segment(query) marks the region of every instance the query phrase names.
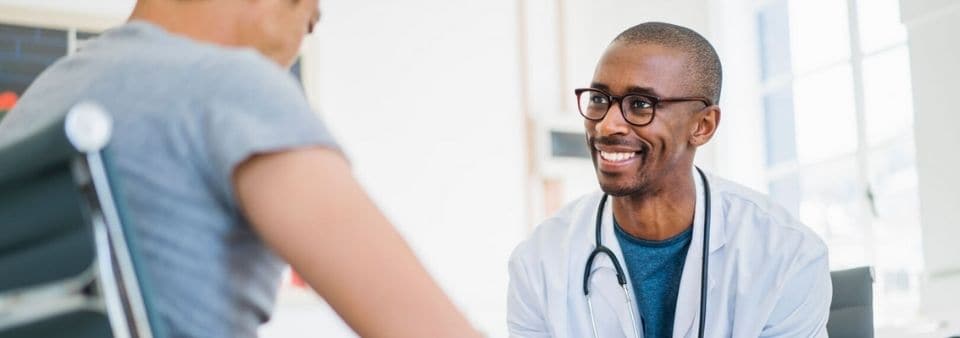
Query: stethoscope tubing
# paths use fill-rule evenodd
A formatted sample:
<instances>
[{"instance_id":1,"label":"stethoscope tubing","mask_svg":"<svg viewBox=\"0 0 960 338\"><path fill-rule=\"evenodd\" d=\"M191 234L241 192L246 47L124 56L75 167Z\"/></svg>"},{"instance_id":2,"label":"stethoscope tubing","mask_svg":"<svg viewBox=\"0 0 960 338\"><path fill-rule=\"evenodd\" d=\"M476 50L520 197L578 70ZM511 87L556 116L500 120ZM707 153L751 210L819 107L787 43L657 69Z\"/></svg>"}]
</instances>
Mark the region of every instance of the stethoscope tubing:
<instances>
[{"instance_id":1,"label":"stethoscope tubing","mask_svg":"<svg viewBox=\"0 0 960 338\"><path fill-rule=\"evenodd\" d=\"M615 269L618 282L623 290L628 308L632 310L632 304L627 287L627 281L622 267L612 250L602 244L601 231L603 212L608 195L604 194L600 201L596 215L595 238L595 248L588 257L583 277L583 291L586 298L594 336L599 338L590 295L589 284L592 266L597 256L604 255L610 259ZM707 295L709 260L710 217L711 213L711 195L709 183L704 172L700 168L695 167L701 179L704 192L704 204L703 239L701 275L698 337L703 338L704 336ZM640 337L637 321L632 311L627 311L630 315L636 337Z\"/></svg>"}]
</instances>

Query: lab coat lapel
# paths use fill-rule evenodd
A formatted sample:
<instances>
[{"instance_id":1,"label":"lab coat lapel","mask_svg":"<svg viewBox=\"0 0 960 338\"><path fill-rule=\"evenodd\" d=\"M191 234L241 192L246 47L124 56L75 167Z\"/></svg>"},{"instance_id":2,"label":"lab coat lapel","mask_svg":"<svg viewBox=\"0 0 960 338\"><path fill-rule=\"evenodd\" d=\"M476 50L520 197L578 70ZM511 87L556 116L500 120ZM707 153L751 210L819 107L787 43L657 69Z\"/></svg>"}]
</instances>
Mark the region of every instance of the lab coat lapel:
<instances>
[{"instance_id":1,"label":"lab coat lapel","mask_svg":"<svg viewBox=\"0 0 960 338\"><path fill-rule=\"evenodd\" d=\"M705 211L704 188L699 174L694 168L692 172L695 183L697 194L692 236L685 260L681 280L675 314L674 327L674 337L681 337L696 336L698 332L700 302L701 278L703 250L703 230ZM711 189L711 224L709 250L711 254L721 248L725 243L724 219L722 215L722 206L715 190ZM708 275L707 288L708 299L713 292L714 282ZM715 267L719 263L711 259L710 268ZM708 318L710 308L708 303ZM708 181L711 176L707 175Z\"/></svg>"},{"instance_id":2,"label":"lab coat lapel","mask_svg":"<svg viewBox=\"0 0 960 338\"><path fill-rule=\"evenodd\" d=\"M629 304L618 282L615 269L612 262L604 256L598 257L593 266L591 273L591 294L595 294L594 305L601 337L607 337L611 334L603 334L605 328L611 327L608 320L601 320L600 316L617 319L623 337L635 337L633 320L631 318L631 312L636 320L637 330L642 331L642 320L638 312L636 301L635 291L631 282L619 243L614 232L612 204L612 199L608 198L605 207L601 225L602 243L616 255L627 279L627 285ZM595 234L591 231L591 240ZM606 308L601 310L595 307L602 307ZM597 299L604 299L599 303Z\"/></svg>"}]
</instances>

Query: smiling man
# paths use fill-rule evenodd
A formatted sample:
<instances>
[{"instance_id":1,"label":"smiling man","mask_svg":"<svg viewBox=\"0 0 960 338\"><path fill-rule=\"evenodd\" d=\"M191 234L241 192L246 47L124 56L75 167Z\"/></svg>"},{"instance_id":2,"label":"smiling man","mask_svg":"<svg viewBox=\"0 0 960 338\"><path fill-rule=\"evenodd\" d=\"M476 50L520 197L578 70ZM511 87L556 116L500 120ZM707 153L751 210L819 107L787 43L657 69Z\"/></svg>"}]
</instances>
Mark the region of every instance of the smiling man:
<instances>
[{"instance_id":1,"label":"smiling man","mask_svg":"<svg viewBox=\"0 0 960 338\"><path fill-rule=\"evenodd\" d=\"M530 238L518 246L511 257L508 302L508 326L512 337L825 337L831 294L827 250L820 238L768 198L732 182L708 174L693 166L696 150L712 138L720 123L721 64L715 51L706 39L690 29L670 24L653 22L636 25L614 38L596 67L591 87L575 90L601 192L584 195L538 226Z\"/></svg>"}]
</instances>

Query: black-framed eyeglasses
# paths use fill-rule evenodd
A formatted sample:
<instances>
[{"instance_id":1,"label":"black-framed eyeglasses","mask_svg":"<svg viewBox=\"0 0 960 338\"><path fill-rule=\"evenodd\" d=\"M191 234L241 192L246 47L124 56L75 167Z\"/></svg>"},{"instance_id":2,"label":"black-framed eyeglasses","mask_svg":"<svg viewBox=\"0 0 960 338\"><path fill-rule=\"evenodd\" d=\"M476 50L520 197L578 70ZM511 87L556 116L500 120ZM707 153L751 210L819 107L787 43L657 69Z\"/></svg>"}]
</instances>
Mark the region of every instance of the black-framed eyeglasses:
<instances>
[{"instance_id":1,"label":"black-framed eyeglasses","mask_svg":"<svg viewBox=\"0 0 960 338\"><path fill-rule=\"evenodd\" d=\"M712 106L712 101L704 97L692 97L660 98L655 96L642 94L630 94L622 96L614 96L602 90L593 88L581 88L574 91L578 99L578 107L581 115L588 120L599 121L603 120L614 102L620 102L620 109L625 121L636 126L646 126L653 121L657 108L661 103L695 101L703 102L706 106Z\"/></svg>"}]
</instances>

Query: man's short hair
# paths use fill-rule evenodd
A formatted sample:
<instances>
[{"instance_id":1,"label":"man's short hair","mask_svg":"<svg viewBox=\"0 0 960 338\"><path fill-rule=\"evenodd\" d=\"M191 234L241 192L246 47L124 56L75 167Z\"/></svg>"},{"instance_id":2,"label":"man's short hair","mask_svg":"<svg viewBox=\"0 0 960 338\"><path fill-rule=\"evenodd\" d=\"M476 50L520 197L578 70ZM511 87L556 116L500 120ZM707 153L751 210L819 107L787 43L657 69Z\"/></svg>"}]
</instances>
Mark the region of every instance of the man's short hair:
<instances>
[{"instance_id":1,"label":"man's short hair","mask_svg":"<svg viewBox=\"0 0 960 338\"><path fill-rule=\"evenodd\" d=\"M703 36L688 28L672 24L660 22L646 22L629 28L617 36L611 43L623 42L629 44L654 44L678 49L688 54L690 64L695 71L691 75L692 85L695 92L689 95L701 95L710 99L716 104L719 100L721 91L722 73L721 65L718 55L713 47Z\"/></svg>"}]
</instances>

